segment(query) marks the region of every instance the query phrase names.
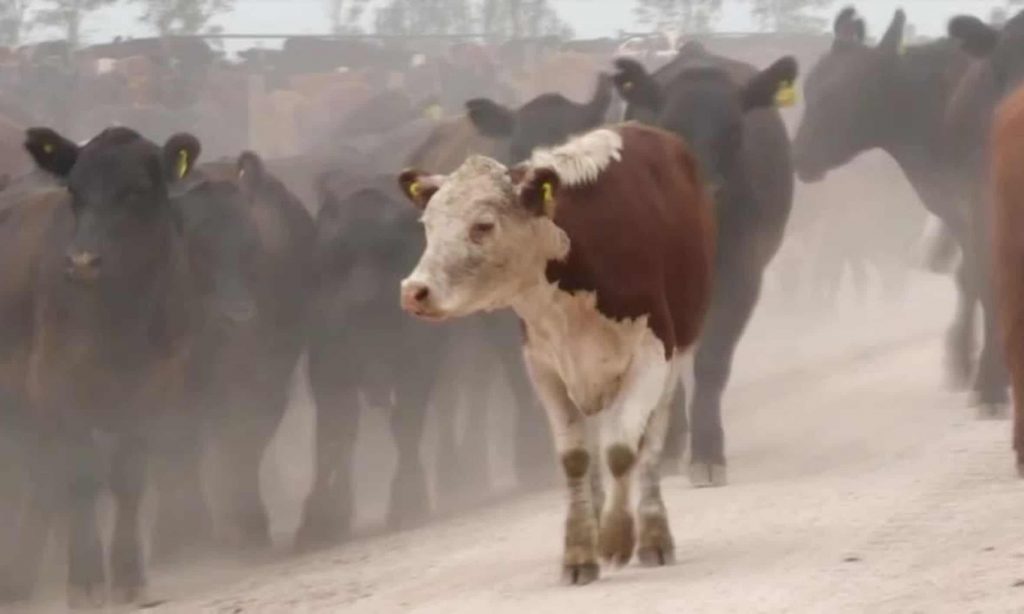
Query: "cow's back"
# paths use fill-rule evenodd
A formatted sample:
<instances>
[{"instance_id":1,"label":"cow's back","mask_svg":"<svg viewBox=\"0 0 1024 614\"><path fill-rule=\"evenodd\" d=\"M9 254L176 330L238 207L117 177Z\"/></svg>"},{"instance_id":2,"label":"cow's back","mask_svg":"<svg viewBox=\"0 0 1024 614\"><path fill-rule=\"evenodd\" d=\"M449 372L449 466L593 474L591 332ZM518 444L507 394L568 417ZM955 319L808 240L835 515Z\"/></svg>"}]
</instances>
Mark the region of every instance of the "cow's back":
<instances>
[{"instance_id":1,"label":"cow's back","mask_svg":"<svg viewBox=\"0 0 1024 614\"><path fill-rule=\"evenodd\" d=\"M600 312L615 319L631 319L649 315L651 328L668 349L689 347L695 340L709 303L714 253L714 225L712 207L698 177L696 162L680 138L661 130L630 123L617 128L623 139L622 160L611 163L594 183L562 188L554 221L567 232L572 246L567 261L549 264L548 277L566 291L595 291Z\"/></svg>"}]
</instances>

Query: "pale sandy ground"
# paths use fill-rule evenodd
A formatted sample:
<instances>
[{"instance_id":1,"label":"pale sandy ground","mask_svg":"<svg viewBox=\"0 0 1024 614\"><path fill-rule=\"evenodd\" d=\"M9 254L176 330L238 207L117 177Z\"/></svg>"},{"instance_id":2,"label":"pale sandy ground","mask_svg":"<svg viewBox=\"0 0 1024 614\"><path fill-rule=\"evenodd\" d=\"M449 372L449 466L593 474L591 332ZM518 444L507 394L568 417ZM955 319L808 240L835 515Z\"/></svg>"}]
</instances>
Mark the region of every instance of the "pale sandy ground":
<instances>
[{"instance_id":1,"label":"pale sandy ground","mask_svg":"<svg viewBox=\"0 0 1024 614\"><path fill-rule=\"evenodd\" d=\"M963 395L951 394L942 387L941 327L950 312L946 286L926 281L903 310L844 311L820 324L804 323L803 336L790 337L799 322L758 321L740 358L737 382L728 398L728 425L732 483L724 489L694 490L680 477L667 478L664 487L678 549L678 564L662 569L605 569L599 583L583 588L563 587L558 582L558 560L564 504L564 494L558 490L513 500L404 534L365 539L303 559L246 569L194 568L186 579L154 581L154 593L166 590L178 595L153 611L164 613L221 612L433 612L451 614L619 612L811 612L1024 612L1024 568L1024 487L1012 471L1007 422L975 420Z\"/></svg>"},{"instance_id":2,"label":"pale sandy ground","mask_svg":"<svg viewBox=\"0 0 1024 614\"><path fill-rule=\"evenodd\" d=\"M162 613L312 612L482 614L514 613L809 612L921 613L1024 612L1024 568L1024 487L1012 469L1007 421L976 421L964 395L945 390L942 374L942 333L953 308L948 281L918 274L902 306L847 303L826 318L791 312L768 296L741 349L726 406L731 485L719 490L693 490L682 477L667 478L664 488L677 543L678 564L663 569L605 569L599 583L583 588L561 587L557 578L565 495L559 490L516 498L403 534L364 538L332 550L294 560L279 556L267 562L209 562L152 574L152 596L167 601L150 611ZM288 492L304 492L303 433L308 428L299 414L280 438L277 453L294 461L282 465ZM385 490L392 461L379 465L369 455L357 464L364 494ZM33 607L4 610L19 613L63 612L58 581ZM286 528L293 523L297 500L276 507L277 525ZM381 436L383 418L377 415L364 424L368 442ZM365 525L372 528L373 509L364 513Z\"/></svg>"}]
</instances>

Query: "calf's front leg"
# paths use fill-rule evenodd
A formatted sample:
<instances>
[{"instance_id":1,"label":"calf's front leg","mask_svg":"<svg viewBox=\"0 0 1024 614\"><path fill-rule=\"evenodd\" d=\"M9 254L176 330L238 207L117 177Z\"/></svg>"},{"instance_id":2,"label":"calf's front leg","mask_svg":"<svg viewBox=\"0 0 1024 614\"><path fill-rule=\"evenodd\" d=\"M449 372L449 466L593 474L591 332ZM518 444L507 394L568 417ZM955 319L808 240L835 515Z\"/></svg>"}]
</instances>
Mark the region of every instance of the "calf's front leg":
<instances>
[{"instance_id":1,"label":"calf's front leg","mask_svg":"<svg viewBox=\"0 0 1024 614\"><path fill-rule=\"evenodd\" d=\"M548 416L555 444L567 482L569 494L569 507L566 522L562 577L565 582L575 585L589 584L599 577L599 567L596 556L597 534L597 522L592 501L590 472L597 471L598 467L588 452L587 438L583 415L570 400L564 385L557 374L544 365L532 359L527 351L526 362L529 374Z\"/></svg>"},{"instance_id":2,"label":"calf's front leg","mask_svg":"<svg viewBox=\"0 0 1024 614\"><path fill-rule=\"evenodd\" d=\"M677 358L666 358L662 344L653 339L638 347L615 401L600 414L602 445L605 451L607 467L612 479L611 496L607 499L601 523L599 548L603 559L621 566L627 564L632 557L636 543L635 522L630 506L631 485L635 469L639 463L641 484L641 553L643 562L650 563L652 547L661 552L661 564L671 561L671 540L660 496L660 475L659 468L667 427L668 409L679 381L680 367Z\"/></svg>"}]
</instances>

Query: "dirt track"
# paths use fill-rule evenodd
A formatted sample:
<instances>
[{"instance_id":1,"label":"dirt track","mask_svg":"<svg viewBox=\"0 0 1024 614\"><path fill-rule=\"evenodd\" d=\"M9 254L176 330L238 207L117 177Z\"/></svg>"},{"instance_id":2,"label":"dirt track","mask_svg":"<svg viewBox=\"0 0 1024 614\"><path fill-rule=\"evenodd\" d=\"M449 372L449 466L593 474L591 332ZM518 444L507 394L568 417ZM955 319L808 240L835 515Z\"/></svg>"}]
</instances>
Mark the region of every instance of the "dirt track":
<instances>
[{"instance_id":1,"label":"dirt track","mask_svg":"<svg viewBox=\"0 0 1024 614\"><path fill-rule=\"evenodd\" d=\"M736 385L729 396L731 484L722 490L694 490L680 477L666 479L665 489L680 562L669 568L605 570L599 583L583 588L566 588L557 583L564 494L559 491L533 495L400 535L366 539L301 560L250 570L246 579L200 590L156 608L156 612L426 612L451 613L644 612L1024 612L1024 573L1024 489L1011 466L1007 422L975 420L963 395L951 394L941 386L941 326L948 312L930 299L928 286L899 316L863 313L825 323L836 332L830 341L807 334L780 352L778 335L788 336L786 325L760 320L742 354Z\"/></svg>"}]
</instances>

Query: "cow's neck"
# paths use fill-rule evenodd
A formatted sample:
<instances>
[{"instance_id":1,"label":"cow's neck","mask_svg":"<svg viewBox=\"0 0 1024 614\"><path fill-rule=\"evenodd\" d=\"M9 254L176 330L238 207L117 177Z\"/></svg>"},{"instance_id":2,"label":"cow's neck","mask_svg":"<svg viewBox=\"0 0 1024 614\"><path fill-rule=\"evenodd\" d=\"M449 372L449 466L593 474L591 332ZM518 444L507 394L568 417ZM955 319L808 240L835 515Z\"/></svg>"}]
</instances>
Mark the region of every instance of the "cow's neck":
<instances>
[{"instance_id":1,"label":"cow's neck","mask_svg":"<svg viewBox=\"0 0 1024 614\"><path fill-rule=\"evenodd\" d=\"M949 76L956 71L954 55L948 53L938 57L932 54L921 53L907 55L901 58L895 83L885 117L880 119L883 129L880 135L879 146L893 157L904 169L941 166L943 162L942 147L946 105L956 81Z\"/></svg>"}]
</instances>

